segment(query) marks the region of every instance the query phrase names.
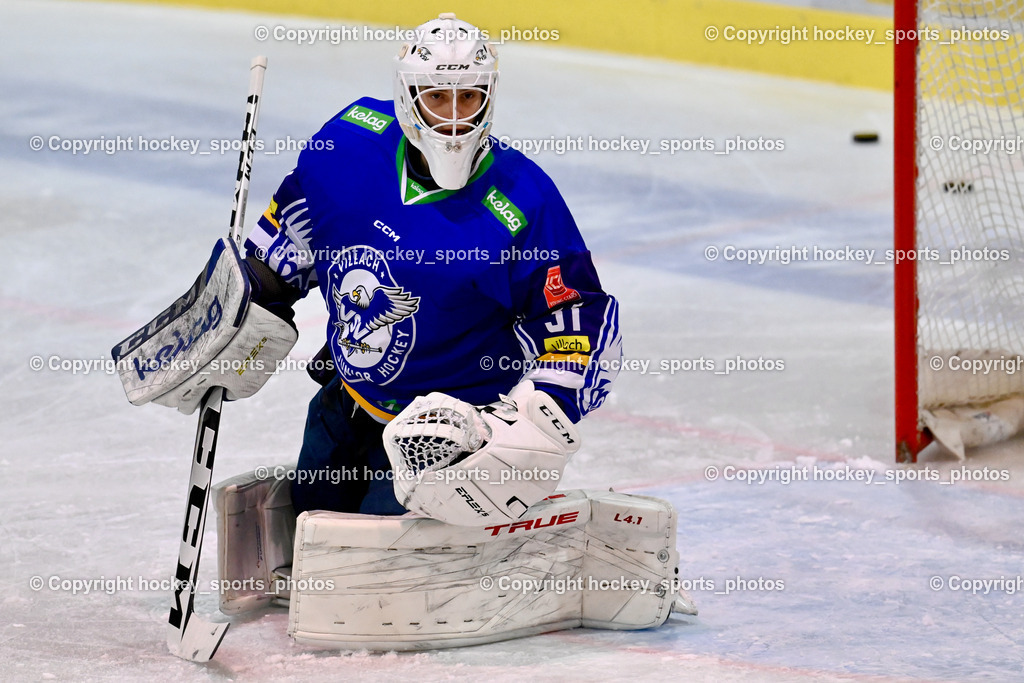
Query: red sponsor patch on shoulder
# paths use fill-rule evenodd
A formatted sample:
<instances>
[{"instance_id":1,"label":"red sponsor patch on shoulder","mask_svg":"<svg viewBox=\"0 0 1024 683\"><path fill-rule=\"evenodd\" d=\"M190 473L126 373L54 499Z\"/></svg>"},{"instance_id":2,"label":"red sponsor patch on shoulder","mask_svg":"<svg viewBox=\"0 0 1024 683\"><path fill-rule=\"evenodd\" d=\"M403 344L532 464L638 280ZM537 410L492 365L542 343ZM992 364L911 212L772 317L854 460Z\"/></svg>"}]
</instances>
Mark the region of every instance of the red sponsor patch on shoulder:
<instances>
[{"instance_id":1,"label":"red sponsor patch on shoulder","mask_svg":"<svg viewBox=\"0 0 1024 683\"><path fill-rule=\"evenodd\" d=\"M544 291L545 298L549 309L566 302L577 300L581 298L580 294L575 290L566 286L563 282L560 267L560 265L549 268L547 273Z\"/></svg>"}]
</instances>

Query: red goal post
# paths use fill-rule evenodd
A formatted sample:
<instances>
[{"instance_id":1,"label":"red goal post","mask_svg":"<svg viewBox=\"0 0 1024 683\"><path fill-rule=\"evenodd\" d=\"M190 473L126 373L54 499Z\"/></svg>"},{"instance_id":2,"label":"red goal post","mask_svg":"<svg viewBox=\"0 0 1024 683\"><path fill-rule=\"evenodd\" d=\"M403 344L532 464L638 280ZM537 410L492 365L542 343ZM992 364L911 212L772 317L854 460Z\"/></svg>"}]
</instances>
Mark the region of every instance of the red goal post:
<instances>
[{"instance_id":1,"label":"red goal post","mask_svg":"<svg viewBox=\"0 0 1024 683\"><path fill-rule=\"evenodd\" d=\"M1009 437L1024 428L1024 149L1024 4L1017 0L896 0L894 20L897 37L894 59L894 247L898 254L914 255L898 261L894 270L895 394L896 460L914 462L919 452L934 439L963 456L964 449Z\"/></svg>"}]
</instances>

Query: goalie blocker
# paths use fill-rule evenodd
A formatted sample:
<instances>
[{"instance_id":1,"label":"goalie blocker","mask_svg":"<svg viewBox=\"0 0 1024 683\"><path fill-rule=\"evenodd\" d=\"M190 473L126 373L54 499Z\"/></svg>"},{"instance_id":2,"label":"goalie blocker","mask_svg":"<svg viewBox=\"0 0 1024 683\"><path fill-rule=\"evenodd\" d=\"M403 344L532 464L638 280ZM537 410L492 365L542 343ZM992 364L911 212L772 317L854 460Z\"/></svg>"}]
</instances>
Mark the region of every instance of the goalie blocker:
<instances>
[{"instance_id":1,"label":"goalie blocker","mask_svg":"<svg viewBox=\"0 0 1024 683\"><path fill-rule=\"evenodd\" d=\"M277 468L278 480L259 481L253 474L234 478L215 486L220 563L221 611L231 615L263 607L275 598L289 599L289 634L301 643L348 649L415 650L474 645L569 628L642 629L662 625L672 611L696 615L692 601L678 587L675 513L670 504L654 497L576 490L559 493L529 508L519 521L497 520L490 526L472 528L414 516L388 517L318 511L301 513L294 527L287 499L287 468Z\"/></svg>"},{"instance_id":2,"label":"goalie blocker","mask_svg":"<svg viewBox=\"0 0 1024 683\"><path fill-rule=\"evenodd\" d=\"M186 293L144 327L135 332L112 350L127 397L133 405L142 405L149 402L176 408L185 415L193 413L208 390L216 386L224 387L228 401L246 398L257 392L275 372L278 361L287 356L297 339L297 331L291 324L250 300L250 285L236 245L231 239L223 238L216 243L206 267Z\"/></svg>"}]
</instances>

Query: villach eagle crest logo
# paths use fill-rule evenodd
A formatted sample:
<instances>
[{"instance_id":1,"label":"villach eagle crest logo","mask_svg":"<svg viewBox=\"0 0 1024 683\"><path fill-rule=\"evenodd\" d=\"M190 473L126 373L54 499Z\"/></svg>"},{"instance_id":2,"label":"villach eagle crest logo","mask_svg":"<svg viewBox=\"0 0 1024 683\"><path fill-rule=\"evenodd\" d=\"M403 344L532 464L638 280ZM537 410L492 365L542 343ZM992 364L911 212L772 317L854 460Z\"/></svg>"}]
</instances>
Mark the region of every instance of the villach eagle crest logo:
<instances>
[{"instance_id":1,"label":"villach eagle crest logo","mask_svg":"<svg viewBox=\"0 0 1024 683\"><path fill-rule=\"evenodd\" d=\"M358 246L346 249L329 270L333 329L331 340L340 361L339 366L342 376L347 382L368 381L378 385L386 384L399 374L415 342L415 315L421 298L413 296L394 281L382 252L369 246Z\"/></svg>"}]
</instances>

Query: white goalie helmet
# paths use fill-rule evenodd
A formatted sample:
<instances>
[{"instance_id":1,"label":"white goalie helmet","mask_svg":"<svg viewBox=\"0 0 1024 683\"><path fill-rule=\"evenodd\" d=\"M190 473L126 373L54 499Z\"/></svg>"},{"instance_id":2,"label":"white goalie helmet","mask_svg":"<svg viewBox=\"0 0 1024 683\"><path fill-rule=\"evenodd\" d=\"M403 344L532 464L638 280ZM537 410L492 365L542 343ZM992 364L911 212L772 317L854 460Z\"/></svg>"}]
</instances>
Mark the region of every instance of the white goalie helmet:
<instances>
[{"instance_id":1,"label":"white goalie helmet","mask_svg":"<svg viewBox=\"0 0 1024 683\"><path fill-rule=\"evenodd\" d=\"M407 138L424 155L431 176L441 188L453 190L463 188L486 154L485 141L489 134L493 112L493 101L498 74L496 48L487 42L481 30L449 13L415 28L415 43L404 43L397 57L394 83L396 116Z\"/></svg>"}]
</instances>

